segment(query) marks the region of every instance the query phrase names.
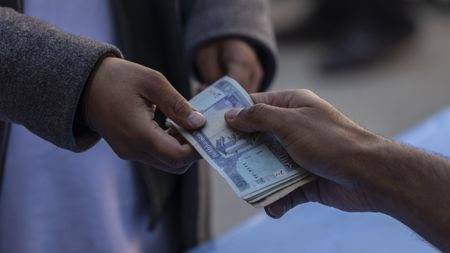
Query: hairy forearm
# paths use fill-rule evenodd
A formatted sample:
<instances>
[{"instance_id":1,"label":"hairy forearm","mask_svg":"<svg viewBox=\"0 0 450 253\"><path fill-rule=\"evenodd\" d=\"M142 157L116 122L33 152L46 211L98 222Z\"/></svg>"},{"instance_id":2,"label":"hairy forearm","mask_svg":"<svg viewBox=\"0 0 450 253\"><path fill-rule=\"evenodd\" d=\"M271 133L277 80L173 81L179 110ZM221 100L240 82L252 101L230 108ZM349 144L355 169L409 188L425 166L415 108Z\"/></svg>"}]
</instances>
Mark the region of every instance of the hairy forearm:
<instances>
[{"instance_id":1,"label":"hairy forearm","mask_svg":"<svg viewBox=\"0 0 450 253\"><path fill-rule=\"evenodd\" d=\"M372 188L377 204L382 212L392 216L404 223L437 247L445 251L450 251L450 162L441 158L404 145L399 144L383 139L370 153L365 169L365 182Z\"/></svg>"}]
</instances>

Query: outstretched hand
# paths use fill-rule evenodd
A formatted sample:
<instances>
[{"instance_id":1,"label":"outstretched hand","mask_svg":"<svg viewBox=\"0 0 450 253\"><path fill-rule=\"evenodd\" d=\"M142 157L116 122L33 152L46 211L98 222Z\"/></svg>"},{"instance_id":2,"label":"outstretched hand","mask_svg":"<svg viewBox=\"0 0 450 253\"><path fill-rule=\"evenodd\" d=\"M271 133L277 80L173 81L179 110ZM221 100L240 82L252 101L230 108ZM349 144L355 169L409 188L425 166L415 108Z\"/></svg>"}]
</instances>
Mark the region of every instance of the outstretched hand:
<instances>
[{"instance_id":1,"label":"outstretched hand","mask_svg":"<svg viewBox=\"0 0 450 253\"><path fill-rule=\"evenodd\" d=\"M258 131L271 132L277 136L292 158L301 166L319 177L318 179L298 189L287 196L266 207L266 211L270 216L278 218L295 206L309 201L318 202L347 211L376 211L375 198L364 185L365 171L360 169L365 157L363 150L367 147L377 144L386 140L370 133L354 123L328 103L307 89L286 91L251 94L252 98L257 104L247 109L235 109L226 113L225 117L230 126L238 130L246 132L253 132Z\"/></svg>"},{"instance_id":2,"label":"outstretched hand","mask_svg":"<svg viewBox=\"0 0 450 253\"><path fill-rule=\"evenodd\" d=\"M450 180L450 165L449 161L401 144L395 143L385 138L374 134L358 126L328 103L310 91L304 90L287 91L253 94L252 98L258 104L246 109L235 109L226 113L225 117L231 127L246 132L264 131L271 132L277 136L291 156L300 166L318 176L318 179L296 190L285 197L266 207L266 213L275 218L279 218L296 205L311 201L317 202L346 211L373 211L388 214L404 223L445 252L450 252L450 214L450 198L448 192L448 187Z\"/></svg>"},{"instance_id":3,"label":"outstretched hand","mask_svg":"<svg viewBox=\"0 0 450 253\"><path fill-rule=\"evenodd\" d=\"M183 127L189 129L194 129L202 127L206 121L203 115L193 109L190 105L171 85L161 73L137 64L117 58L108 57L103 60L95 72L86 92L85 106L86 110L85 117L90 128L100 134L109 144L118 156L123 159L138 161L168 172L177 174L185 172L189 165L200 158L190 144L181 143L178 139L159 127L154 118L156 106L167 116Z\"/></svg>"}]
</instances>

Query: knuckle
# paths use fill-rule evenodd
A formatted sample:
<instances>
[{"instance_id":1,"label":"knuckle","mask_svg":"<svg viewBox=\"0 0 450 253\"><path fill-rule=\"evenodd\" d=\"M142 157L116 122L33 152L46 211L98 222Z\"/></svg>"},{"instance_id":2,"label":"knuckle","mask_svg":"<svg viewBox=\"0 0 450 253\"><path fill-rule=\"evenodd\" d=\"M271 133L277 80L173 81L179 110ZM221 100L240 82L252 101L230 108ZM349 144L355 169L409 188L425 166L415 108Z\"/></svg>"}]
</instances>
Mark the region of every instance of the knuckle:
<instances>
[{"instance_id":1,"label":"knuckle","mask_svg":"<svg viewBox=\"0 0 450 253\"><path fill-rule=\"evenodd\" d=\"M152 69L150 69L152 77L153 77L155 81L161 82L165 82L166 80L165 76L160 72L156 70Z\"/></svg>"},{"instance_id":2,"label":"knuckle","mask_svg":"<svg viewBox=\"0 0 450 253\"><path fill-rule=\"evenodd\" d=\"M246 68L246 66L244 66L244 63L238 59L237 59L233 57L224 57L223 62L224 65L227 71L234 70L232 69Z\"/></svg>"},{"instance_id":3,"label":"knuckle","mask_svg":"<svg viewBox=\"0 0 450 253\"><path fill-rule=\"evenodd\" d=\"M268 105L260 103L258 103L251 107L247 110L247 113L249 117L256 118L260 116L262 114L267 110Z\"/></svg>"},{"instance_id":4,"label":"knuckle","mask_svg":"<svg viewBox=\"0 0 450 253\"><path fill-rule=\"evenodd\" d=\"M155 70L148 68L146 68L146 74L142 79L141 85L142 84L144 88L144 89L148 94L149 97L153 99L157 99L158 97L156 96L168 83L167 79L165 78L163 74Z\"/></svg>"},{"instance_id":5,"label":"knuckle","mask_svg":"<svg viewBox=\"0 0 450 253\"><path fill-rule=\"evenodd\" d=\"M314 96L316 96L316 94L312 91L308 89L298 89L297 92L298 95L303 96L309 97Z\"/></svg>"},{"instance_id":6,"label":"knuckle","mask_svg":"<svg viewBox=\"0 0 450 253\"><path fill-rule=\"evenodd\" d=\"M314 119L315 110L309 107L304 107L306 108L301 108L297 109L290 119L290 123L292 124L296 124L297 126L301 126L305 127L309 125L311 122L312 121L314 122L313 117Z\"/></svg>"},{"instance_id":7,"label":"knuckle","mask_svg":"<svg viewBox=\"0 0 450 253\"><path fill-rule=\"evenodd\" d=\"M240 52L232 51L233 50L229 50L224 52L223 53L222 60L225 66L229 66L244 67L249 67L251 64L252 60L250 59Z\"/></svg>"},{"instance_id":8,"label":"knuckle","mask_svg":"<svg viewBox=\"0 0 450 253\"><path fill-rule=\"evenodd\" d=\"M252 70L254 67L254 61L253 61L249 59L244 58L244 59L235 57L237 58L235 58L230 60L229 63L230 65L234 65L235 68L245 69L248 71L252 71Z\"/></svg>"},{"instance_id":9,"label":"knuckle","mask_svg":"<svg viewBox=\"0 0 450 253\"><path fill-rule=\"evenodd\" d=\"M172 109L173 113L177 116L184 116L187 112L189 108L188 109L187 104L184 99L185 98L179 97L177 98L175 98L175 100L173 104L172 105Z\"/></svg>"},{"instance_id":10,"label":"knuckle","mask_svg":"<svg viewBox=\"0 0 450 253\"><path fill-rule=\"evenodd\" d=\"M169 81L166 78L162 73L158 71L153 69L149 69L150 73L147 80L148 80L149 84L150 82L154 88L158 88L159 87L161 89L165 87L166 86L170 85ZM153 92L155 92L154 89Z\"/></svg>"}]
</instances>

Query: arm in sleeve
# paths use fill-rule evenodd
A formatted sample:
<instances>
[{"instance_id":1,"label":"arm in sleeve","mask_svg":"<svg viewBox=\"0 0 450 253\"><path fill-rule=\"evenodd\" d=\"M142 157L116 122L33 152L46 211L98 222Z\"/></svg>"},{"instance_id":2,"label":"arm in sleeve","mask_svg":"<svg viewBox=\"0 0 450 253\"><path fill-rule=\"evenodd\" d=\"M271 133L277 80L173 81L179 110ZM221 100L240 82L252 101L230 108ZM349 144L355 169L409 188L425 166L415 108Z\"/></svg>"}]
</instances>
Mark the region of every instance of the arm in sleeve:
<instances>
[{"instance_id":1,"label":"arm in sleeve","mask_svg":"<svg viewBox=\"0 0 450 253\"><path fill-rule=\"evenodd\" d=\"M115 47L78 36L72 35L41 21L18 13L10 8L0 8L0 121L22 124L37 135L63 148L79 152L84 150L95 144L99 137L98 135L84 127L79 126L75 121L78 105L85 86L91 73L100 59L106 55L122 57L121 53Z\"/></svg>"},{"instance_id":2,"label":"arm in sleeve","mask_svg":"<svg viewBox=\"0 0 450 253\"><path fill-rule=\"evenodd\" d=\"M185 9L188 9L185 34L186 50L191 63L193 62L192 57L196 49L209 41L225 37L238 37L243 39L250 43L256 50L264 70L264 79L261 88L266 89L274 78L277 60L276 57L277 54L276 45L270 14L270 4L268 0L189 0L189 6Z\"/></svg>"}]
</instances>

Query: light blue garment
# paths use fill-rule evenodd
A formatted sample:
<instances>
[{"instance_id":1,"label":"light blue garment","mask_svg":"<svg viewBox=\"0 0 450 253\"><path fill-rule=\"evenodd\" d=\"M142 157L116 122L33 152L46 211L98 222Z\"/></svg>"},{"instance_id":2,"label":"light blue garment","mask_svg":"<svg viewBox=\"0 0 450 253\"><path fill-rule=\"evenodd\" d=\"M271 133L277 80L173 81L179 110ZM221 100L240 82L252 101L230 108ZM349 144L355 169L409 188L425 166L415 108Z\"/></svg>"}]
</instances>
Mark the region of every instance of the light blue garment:
<instances>
[{"instance_id":1,"label":"light blue garment","mask_svg":"<svg viewBox=\"0 0 450 253\"><path fill-rule=\"evenodd\" d=\"M0 201L0 253L28 253L97 252L101 253L128 252L166 252L170 243L164 222L151 234L147 228L149 218L145 199L135 174L129 163L118 159L106 143L102 141L85 153L77 154L60 149L34 135L21 126L14 125L12 128ZM25 13L46 20L67 31L111 43L115 41L113 25L109 2L105 0L25 0Z\"/></svg>"}]
</instances>

